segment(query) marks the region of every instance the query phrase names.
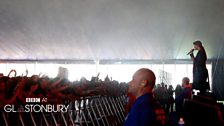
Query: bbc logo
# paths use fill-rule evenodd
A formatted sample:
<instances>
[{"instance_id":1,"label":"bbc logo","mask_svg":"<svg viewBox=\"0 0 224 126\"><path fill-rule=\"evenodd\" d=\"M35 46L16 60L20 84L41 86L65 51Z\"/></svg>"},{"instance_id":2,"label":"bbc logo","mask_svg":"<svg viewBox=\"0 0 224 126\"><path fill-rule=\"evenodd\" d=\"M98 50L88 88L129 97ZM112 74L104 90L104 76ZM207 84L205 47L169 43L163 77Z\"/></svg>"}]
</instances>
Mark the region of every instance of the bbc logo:
<instances>
[{"instance_id":1,"label":"bbc logo","mask_svg":"<svg viewBox=\"0 0 224 126\"><path fill-rule=\"evenodd\" d=\"M40 103L40 98L26 98L26 102L33 102Z\"/></svg>"}]
</instances>

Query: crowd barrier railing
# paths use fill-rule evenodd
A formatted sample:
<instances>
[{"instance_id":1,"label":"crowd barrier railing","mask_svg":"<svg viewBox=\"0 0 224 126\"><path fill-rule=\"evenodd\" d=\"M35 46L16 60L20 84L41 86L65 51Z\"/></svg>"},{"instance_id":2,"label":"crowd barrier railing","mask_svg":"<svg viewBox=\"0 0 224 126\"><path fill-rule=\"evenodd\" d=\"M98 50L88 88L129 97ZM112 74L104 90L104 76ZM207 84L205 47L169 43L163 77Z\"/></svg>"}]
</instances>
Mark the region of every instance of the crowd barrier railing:
<instances>
[{"instance_id":1,"label":"crowd barrier railing","mask_svg":"<svg viewBox=\"0 0 224 126\"><path fill-rule=\"evenodd\" d=\"M100 96L94 96L80 97L75 100L64 103L69 106L68 110L65 112L27 112L23 111L24 109L22 105L17 109L21 111L19 111L14 113L12 112L5 112L3 109L1 112L1 125L9 126L13 125L22 126L121 126L123 123L125 116L125 110L124 105L125 107L127 97L126 95L116 96L102 96L98 95Z\"/></svg>"}]
</instances>

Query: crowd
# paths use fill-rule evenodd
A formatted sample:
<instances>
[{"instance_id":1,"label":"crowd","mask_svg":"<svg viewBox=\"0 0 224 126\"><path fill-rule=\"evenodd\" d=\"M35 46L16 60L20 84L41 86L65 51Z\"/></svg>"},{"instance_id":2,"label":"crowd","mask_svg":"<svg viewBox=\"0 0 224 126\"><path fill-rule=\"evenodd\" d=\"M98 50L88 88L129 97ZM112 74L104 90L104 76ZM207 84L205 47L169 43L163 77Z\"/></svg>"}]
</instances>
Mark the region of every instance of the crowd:
<instances>
[{"instance_id":1,"label":"crowd","mask_svg":"<svg viewBox=\"0 0 224 126\"><path fill-rule=\"evenodd\" d=\"M163 83L159 84L156 84L153 90L152 90L154 97L158 102L161 106L165 112L166 118L166 124L170 126L177 126L180 120L181 120L183 124L185 120L190 121L186 119L190 118L191 121L193 117L196 119L192 122L198 124L198 123L200 119L202 125L207 123L205 122L210 122L206 124L210 124L212 123L214 125L220 126L224 125L223 117L224 111L223 111L224 106L222 104L218 104L215 97L210 93L207 93L206 97L205 94L201 94L195 95L193 91L192 84L190 84L190 81L188 77L184 77L182 80L182 84L178 84L174 89L172 85L167 85ZM128 94L130 100L128 105L126 106L128 107L127 111L131 111L131 107L135 103L135 99L136 100L134 96L130 94ZM207 116L211 116L208 114L214 114L216 119L212 120L213 122L208 118L207 120L203 119ZM209 109L213 109L215 111L206 113L206 110L207 109L199 110L205 106L209 106L211 108L206 108ZM198 117L198 115L194 116L193 115L199 112L201 112ZM201 104L197 106L196 103ZM194 108L193 110L192 112L192 108ZM205 115L204 117L203 114Z\"/></svg>"},{"instance_id":2,"label":"crowd","mask_svg":"<svg viewBox=\"0 0 224 126\"><path fill-rule=\"evenodd\" d=\"M67 100L72 101L76 100L78 98L88 96L99 95L103 95L114 96L125 95L127 91L128 85L125 83L120 83L117 81L110 80L107 76L103 81L99 79L97 78L99 77L93 77L90 81L83 77L78 81L71 82L68 79L56 77L57 78L50 78L46 76L42 76L34 75L30 77L23 76L13 77L4 76L0 77L0 108L7 104L21 105L26 104L26 98L41 98L39 99L47 98L47 103L54 104L58 104L62 103Z\"/></svg>"},{"instance_id":3,"label":"crowd","mask_svg":"<svg viewBox=\"0 0 224 126\"><path fill-rule=\"evenodd\" d=\"M159 84L157 84L154 89L154 95L155 99L157 99L162 106L166 111L167 114L169 111L173 111L174 98L173 97L174 90L172 85L169 85L168 89L167 87L168 86L163 83Z\"/></svg>"},{"instance_id":4,"label":"crowd","mask_svg":"<svg viewBox=\"0 0 224 126\"><path fill-rule=\"evenodd\" d=\"M165 110L166 114L169 118L169 119L168 123L173 126L173 125L177 125L178 121L183 118L189 121L188 117L189 117L191 122L193 117L196 119L192 122L191 126L192 125L196 123L199 124L198 122L202 122L200 124L206 124L221 125L219 126L224 125L223 120L223 116L224 112L223 110L224 106L222 104L218 104L215 97L210 93L205 94L200 93L202 94L195 95L192 88L192 84L190 84L190 81L188 77L184 77L182 80L182 85L178 84L174 91L173 86L169 85L168 89L167 86L162 83L157 85L154 90L154 95L157 100ZM213 123L209 117L206 121L205 116L211 116L208 114L213 114L217 118L213 120L212 119ZM212 109L215 110L211 112L207 112L207 109ZM204 106L209 106L208 108L204 109ZM200 113L196 116L194 116L196 113Z\"/></svg>"},{"instance_id":5,"label":"crowd","mask_svg":"<svg viewBox=\"0 0 224 126\"><path fill-rule=\"evenodd\" d=\"M178 84L174 89L172 85L167 86L167 85L163 83L159 84L156 85L154 89L154 96L164 109L166 112L166 114L169 114L170 112L174 112L174 103L175 105L175 110L179 109L178 108L178 103L183 104L183 99L191 99L192 89L192 84L189 84L189 80L190 81L186 76L183 80L182 85ZM186 96L182 96L185 90L185 89L189 89L188 94Z\"/></svg>"},{"instance_id":6,"label":"crowd","mask_svg":"<svg viewBox=\"0 0 224 126\"><path fill-rule=\"evenodd\" d=\"M2 109L4 105L9 104L13 104L18 106L26 104L26 98L47 98L47 103L52 104L61 104L67 101L73 101L81 97L100 95L105 96L113 96L128 95L129 99L125 108L126 110L126 115L128 115L136 100L136 96L129 92L130 84L124 83L120 83L117 81L111 80L108 76L103 80L99 80L98 76L94 77L90 80L88 80L84 77L77 81L72 82L65 78L61 77L50 78L47 76L34 75L30 77L24 76L19 76L15 77L3 76L0 77L0 108ZM167 85L163 83L153 86L152 91L153 96L160 105L165 112L163 113L170 118L166 118L166 123L171 123L169 125L176 125L180 118L184 117L184 102L187 100L192 100L193 96L192 88L192 84L188 83L190 82L189 78L184 77L181 86L179 83L174 89L172 85ZM222 113L220 107L216 107L219 111L219 119L222 120ZM174 118L176 119L173 124L171 124ZM175 116L171 115L176 112Z\"/></svg>"}]
</instances>

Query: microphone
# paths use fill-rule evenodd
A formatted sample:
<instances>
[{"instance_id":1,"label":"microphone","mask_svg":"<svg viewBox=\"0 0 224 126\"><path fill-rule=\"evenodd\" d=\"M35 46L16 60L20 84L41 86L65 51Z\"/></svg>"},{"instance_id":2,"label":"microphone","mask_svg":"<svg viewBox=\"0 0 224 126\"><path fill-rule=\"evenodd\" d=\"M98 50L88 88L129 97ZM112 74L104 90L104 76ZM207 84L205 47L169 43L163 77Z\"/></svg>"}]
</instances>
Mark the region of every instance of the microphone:
<instances>
[{"instance_id":1,"label":"microphone","mask_svg":"<svg viewBox=\"0 0 224 126\"><path fill-rule=\"evenodd\" d=\"M186 54L188 55L192 53L193 53L194 49L192 49Z\"/></svg>"}]
</instances>

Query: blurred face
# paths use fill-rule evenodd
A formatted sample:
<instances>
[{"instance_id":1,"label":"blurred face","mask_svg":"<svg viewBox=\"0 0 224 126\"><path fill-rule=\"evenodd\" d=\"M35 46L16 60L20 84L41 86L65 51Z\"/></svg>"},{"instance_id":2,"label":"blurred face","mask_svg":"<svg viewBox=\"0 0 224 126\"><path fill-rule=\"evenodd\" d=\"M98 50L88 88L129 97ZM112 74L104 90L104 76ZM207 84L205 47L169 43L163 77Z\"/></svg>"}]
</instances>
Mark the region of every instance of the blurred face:
<instances>
[{"instance_id":1,"label":"blurred face","mask_svg":"<svg viewBox=\"0 0 224 126\"><path fill-rule=\"evenodd\" d=\"M136 94L139 88L140 83L139 85L140 81L141 82L137 75L138 74L134 74L133 78L132 79L129 83L129 87L128 92L134 95Z\"/></svg>"},{"instance_id":2,"label":"blurred face","mask_svg":"<svg viewBox=\"0 0 224 126\"><path fill-rule=\"evenodd\" d=\"M187 78L183 78L182 83L182 87L184 87L189 83L189 79Z\"/></svg>"},{"instance_id":3,"label":"blurred face","mask_svg":"<svg viewBox=\"0 0 224 126\"><path fill-rule=\"evenodd\" d=\"M34 75L31 77L32 81L37 82L39 78L37 75Z\"/></svg>"},{"instance_id":4,"label":"blurred face","mask_svg":"<svg viewBox=\"0 0 224 126\"><path fill-rule=\"evenodd\" d=\"M200 48L198 45L194 45L194 49L197 50L201 49Z\"/></svg>"}]
</instances>

